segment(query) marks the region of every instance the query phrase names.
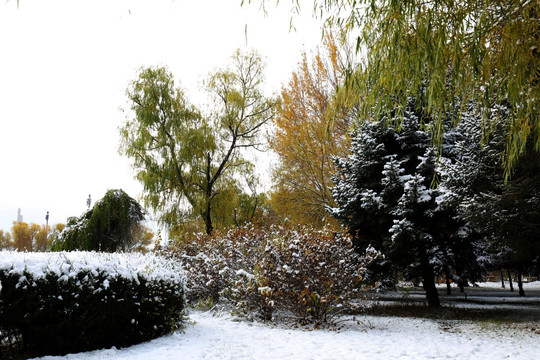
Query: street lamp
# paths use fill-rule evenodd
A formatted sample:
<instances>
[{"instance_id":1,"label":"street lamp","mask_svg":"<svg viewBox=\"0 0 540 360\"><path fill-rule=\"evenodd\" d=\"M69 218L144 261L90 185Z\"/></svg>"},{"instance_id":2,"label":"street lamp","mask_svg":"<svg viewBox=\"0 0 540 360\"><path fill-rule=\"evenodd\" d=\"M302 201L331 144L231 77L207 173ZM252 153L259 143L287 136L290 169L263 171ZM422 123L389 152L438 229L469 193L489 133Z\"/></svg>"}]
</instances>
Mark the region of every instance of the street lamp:
<instances>
[{"instance_id":1,"label":"street lamp","mask_svg":"<svg viewBox=\"0 0 540 360\"><path fill-rule=\"evenodd\" d=\"M48 228L49 215L49 211L47 211L47 213L45 217L46 221L46 225Z\"/></svg>"}]
</instances>

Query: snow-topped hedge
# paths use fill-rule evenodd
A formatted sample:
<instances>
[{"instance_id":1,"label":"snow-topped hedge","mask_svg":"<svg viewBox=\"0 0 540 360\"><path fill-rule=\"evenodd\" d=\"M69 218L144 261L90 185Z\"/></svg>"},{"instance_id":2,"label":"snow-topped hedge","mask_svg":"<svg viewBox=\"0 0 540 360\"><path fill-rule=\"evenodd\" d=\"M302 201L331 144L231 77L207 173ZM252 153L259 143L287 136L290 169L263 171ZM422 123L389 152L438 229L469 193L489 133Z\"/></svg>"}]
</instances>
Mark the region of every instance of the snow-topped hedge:
<instances>
[{"instance_id":1,"label":"snow-topped hedge","mask_svg":"<svg viewBox=\"0 0 540 360\"><path fill-rule=\"evenodd\" d=\"M0 252L0 343L20 343L32 354L61 354L114 346L125 346L151 339L174 330L180 319L185 303L185 274L178 264L153 255L82 252L38 253Z\"/></svg>"}]
</instances>

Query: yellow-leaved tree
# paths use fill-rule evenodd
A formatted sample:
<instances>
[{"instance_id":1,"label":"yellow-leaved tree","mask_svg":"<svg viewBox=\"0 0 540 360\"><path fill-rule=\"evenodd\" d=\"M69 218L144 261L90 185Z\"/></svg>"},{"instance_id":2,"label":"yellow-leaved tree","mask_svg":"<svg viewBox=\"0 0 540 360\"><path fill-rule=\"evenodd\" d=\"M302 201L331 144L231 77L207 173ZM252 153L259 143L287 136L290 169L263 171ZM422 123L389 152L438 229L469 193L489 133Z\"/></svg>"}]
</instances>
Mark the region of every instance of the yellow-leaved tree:
<instances>
[{"instance_id":1,"label":"yellow-leaved tree","mask_svg":"<svg viewBox=\"0 0 540 360\"><path fill-rule=\"evenodd\" d=\"M11 231L15 248L18 251L32 251L32 239L30 233L29 225L25 222L14 222Z\"/></svg>"},{"instance_id":2,"label":"yellow-leaved tree","mask_svg":"<svg viewBox=\"0 0 540 360\"><path fill-rule=\"evenodd\" d=\"M345 70L350 67L344 40L328 32L324 39L324 49L316 51L312 59L308 59L308 55L304 53L296 71L294 71L288 84L282 88L280 106L274 121L275 130L270 140L271 148L278 154L279 162L273 173L276 185L272 197L272 205L280 215L287 218L294 223L309 224L320 226L332 221L326 209L334 204L329 189L332 185L332 178L335 168L332 158L336 156L343 156L347 151L349 142L348 133L353 111L342 98L338 104L336 94L345 77Z\"/></svg>"},{"instance_id":3,"label":"yellow-leaved tree","mask_svg":"<svg viewBox=\"0 0 540 360\"><path fill-rule=\"evenodd\" d=\"M9 232L5 232L2 230L0 230L0 250L5 249L6 249L10 250L14 248L14 244L11 238L11 234Z\"/></svg>"}]
</instances>

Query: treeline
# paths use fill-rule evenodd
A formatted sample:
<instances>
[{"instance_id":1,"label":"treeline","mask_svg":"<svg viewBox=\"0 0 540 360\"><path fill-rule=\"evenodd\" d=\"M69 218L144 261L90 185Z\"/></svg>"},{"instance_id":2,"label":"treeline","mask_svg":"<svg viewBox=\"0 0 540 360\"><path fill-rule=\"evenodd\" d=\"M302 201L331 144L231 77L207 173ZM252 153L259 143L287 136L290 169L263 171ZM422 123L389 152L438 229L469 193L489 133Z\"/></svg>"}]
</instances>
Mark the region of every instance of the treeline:
<instances>
[{"instance_id":1,"label":"treeline","mask_svg":"<svg viewBox=\"0 0 540 360\"><path fill-rule=\"evenodd\" d=\"M122 190L117 189L107 191L104 197L95 203L93 207L78 217L71 217L67 219L67 224L60 223L53 226L30 224L23 222L14 222L11 233L0 230L0 250L14 250L24 252L69 251L79 250L105 252L126 252L131 251L148 252L155 239L152 230L144 225L146 214L141 205Z\"/></svg>"},{"instance_id":2,"label":"treeline","mask_svg":"<svg viewBox=\"0 0 540 360\"><path fill-rule=\"evenodd\" d=\"M423 284L430 306L440 306L434 280L440 275L462 287L482 279L489 270L511 269L517 274L520 292L523 296L522 275L540 272L540 106L540 58L538 38L539 2L474 1L454 2L314 0L314 4L332 27L326 28L323 46L311 54L305 53L279 96L268 96L264 90L264 60L254 50L235 51L229 64L210 73L204 82L209 106L195 107L167 67L142 67L126 91L129 105L120 132L120 153L128 157L143 188L143 204L169 232L169 237L177 246L191 243L202 232L211 237L228 228L252 224L262 227L307 225L315 228L332 227L334 232L348 232L359 254L370 248L381 255L366 270L365 278L380 287L393 287L401 278ZM60 248L111 251L131 249L135 226L145 216L142 207L116 192L115 201L73 220L59 238ZM278 163L272 170L273 190L264 192L254 172L258 163L248 154L269 148L277 155Z\"/></svg>"},{"instance_id":3,"label":"treeline","mask_svg":"<svg viewBox=\"0 0 540 360\"><path fill-rule=\"evenodd\" d=\"M64 229L65 225L61 223L51 226L32 223L29 224L21 221L22 222L14 222L10 232L0 230L0 249L13 250L31 252L44 252L50 250L52 243Z\"/></svg>"},{"instance_id":4,"label":"treeline","mask_svg":"<svg viewBox=\"0 0 540 360\"><path fill-rule=\"evenodd\" d=\"M508 137L515 109L509 101L494 99L488 112L472 97L454 101L451 107L445 105L443 114L434 114L429 98L430 86L425 81L401 103L395 93L393 107L383 111L364 112L365 94L351 82L362 71L345 35L327 31L323 48L309 55L305 53L278 99L266 98L262 91L262 61L255 52L235 52L232 66L213 73L206 82L213 107L208 111L191 106L184 91L174 86L173 76L164 68L143 68L128 90L132 107L122 131L121 152L131 159L145 190L144 203L159 215L161 223L171 229L171 239L184 243L193 240L193 234L202 231L211 236L214 231L251 222L263 226L304 224L315 227L333 226L336 231L349 231L360 254L372 247L384 256L369 266L369 280L381 287L391 287L404 278L424 285L430 307L440 306L434 281L441 276L462 288L483 278L487 272L510 268L516 273L521 295L523 273L538 273L540 256L538 216L540 212L540 162L533 133L529 134L518 158L512 160L510 172ZM258 192L252 172L256 165L245 158L245 150L260 147L266 140L279 159L272 171L274 187L266 194ZM269 127L269 137L265 140L260 130Z\"/></svg>"}]
</instances>

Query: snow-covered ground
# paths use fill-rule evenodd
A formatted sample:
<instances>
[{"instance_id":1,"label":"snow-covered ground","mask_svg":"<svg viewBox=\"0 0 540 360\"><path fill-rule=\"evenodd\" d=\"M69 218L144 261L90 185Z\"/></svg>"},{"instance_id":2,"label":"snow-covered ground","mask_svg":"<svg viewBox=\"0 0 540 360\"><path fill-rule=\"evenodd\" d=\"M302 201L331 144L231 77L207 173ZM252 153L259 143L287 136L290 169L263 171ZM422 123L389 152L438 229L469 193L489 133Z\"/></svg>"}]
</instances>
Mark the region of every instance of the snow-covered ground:
<instances>
[{"instance_id":1,"label":"snow-covered ground","mask_svg":"<svg viewBox=\"0 0 540 360\"><path fill-rule=\"evenodd\" d=\"M344 322L339 329L312 330L238 321L228 316L213 316L209 313L193 311L183 333L179 332L145 343L122 349L109 349L57 357L45 357L41 360L62 359L66 360L85 359L219 359L367 359L373 360L380 359L487 359L491 360L504 359L528 360L539 359L540 352L540 324L508 326L457 321L443 321L390 317L361 316Z\"/></svg>"}]
</instances>

